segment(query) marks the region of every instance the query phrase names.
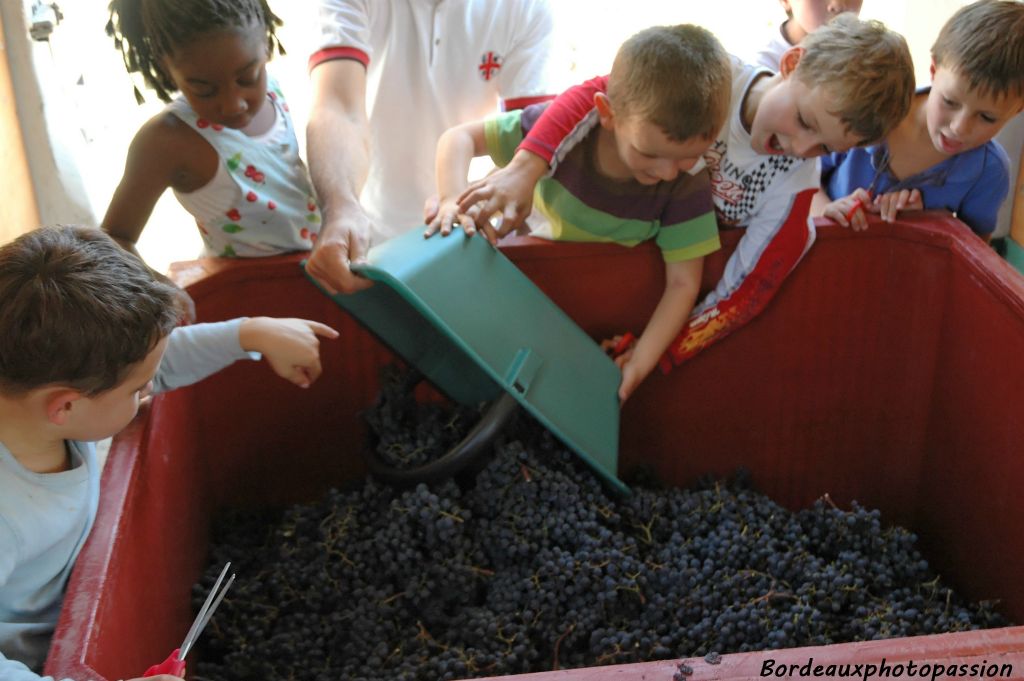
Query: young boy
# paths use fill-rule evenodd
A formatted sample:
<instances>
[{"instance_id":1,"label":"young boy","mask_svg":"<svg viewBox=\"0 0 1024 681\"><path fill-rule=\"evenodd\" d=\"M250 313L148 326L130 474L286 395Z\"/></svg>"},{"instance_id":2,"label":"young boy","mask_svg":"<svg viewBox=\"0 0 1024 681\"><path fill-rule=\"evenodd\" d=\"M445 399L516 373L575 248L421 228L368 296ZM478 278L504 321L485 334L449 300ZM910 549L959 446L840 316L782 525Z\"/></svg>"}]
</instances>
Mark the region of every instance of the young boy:
<instances>
[{"instance_id":1,"label":"young boy","mask_svg":"<svg viewBox=\"0 0 1024 681\"><path fill-rule=\"evenodd\" d=\"M838 14L845 12L859 14L864 0L779 0L787 15L787 20L781 24L778 32L749 59L750 63L759 66L764 66L778 72L782 56L787 50L797 45L810 33L825 24Z\"/></svg>"},{"instance_id":2,"label":"young boy","mask_svg":"<svg viewBox=\"0 0 1024 681\"><path fill-rule=\"evenodd\" d=\"M703 158L710 169L714 205L719 225L746 228L716 287L691 314L686 328L669 346L669 358L678 364L740 327L762 311L814 240L813 223L809 220L810 202L820 184L816 161L805 159L880 139L907 113L914 84L911 58L904 39L878 22L861 20L847 12L807 36L801 44L784 53L778 74L734 60L732 71L732 109L720 134ZM458 200L459 211L472 211L479 226L497 212L503 216L500 234L506 234L521 223L530 210L530 193L537 180L560 161L559 139L588 113L587 98L604 89L607 80L600 77L560 95L533 127L508 166L471 185Z\"/></svg>"},{"instance_id":3,"label":"young boy","mask_svg":"<svg viewBox=\"0 0 1024 681\"><path fill-rule=\"evenodd\" d=\"M1008 121L1024 109L1024 4L1016 0L981 0L958 10L945 24L932 48L931 85L915 93L909 114L876 146L832 154L822 159L822 184L831 204L822 195L816 199L817 211L841 224L859 230L868 226L862 206L892 222L899 211L910 209L944 209L950 211L987 242L995 228L999 209L1009 190L1009 161L1005 151L992 139Z\"/></svg>"},{"instance_id":4,"label":"young boy","mask_svg":"<svg viewBox=\"0 0 1024 681\"><path fill-rule=\"evenodd\" d=\"M703 257L720 246L712 207L708 174L702 169L691 174L721 127L728 112L731 75L729 57L712 33L694 25L649 28L628 39L618 51L605 91L594 93L592 110L566 141L564 157L554 175L537 183L536 198L539 210L550 220L554 239L581 241L609 241L631 246L655 238L666 264L664 294L636 345L615 359L624 374L618 395L624 401L651 371L693 307L700 285ZM455 199L464 191L471 157L488 153L499 166L507 163L546 105L540 104L485 120L449 129L438 143L437 175L440 210L426 231L449 233L454 220L462 224L469 235L476 230L471 215L459 215Z\"/></svg>"},{"instance_id":5,"label":"young boy","mask_svg":"<svg viewBox=\"0 0 1024 681\"><path fill-rule=\"evenodd\" d=\"M116 434L131 421L147 394L191 384L256 351L263 354L277 374L305 388L320 374L319 336L334 338L338 332L320 323L295 319L251 318L176 328L175 288L155 280L143 263L99 230L60 227L37 229L0 248L0 680L37 681L60 610L68 577L96 516L100 474L93 442Z\"/></svg>"}]
</instances>

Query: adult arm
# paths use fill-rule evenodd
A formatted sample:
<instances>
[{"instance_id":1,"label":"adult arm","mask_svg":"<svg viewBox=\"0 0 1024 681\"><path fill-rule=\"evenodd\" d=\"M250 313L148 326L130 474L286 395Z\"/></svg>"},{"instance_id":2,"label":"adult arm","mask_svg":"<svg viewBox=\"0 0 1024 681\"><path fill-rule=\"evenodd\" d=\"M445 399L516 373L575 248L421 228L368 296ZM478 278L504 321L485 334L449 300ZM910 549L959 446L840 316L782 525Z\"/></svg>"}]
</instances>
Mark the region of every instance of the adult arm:
<instances>
[{"instance_id":1,"label":"adult arm","mask_svg":"<svg viewBox=\"0 0 1024 681\"><path fill-rule=\"evenodd\" d=\"M324 223L307 265L307 271L330 292L352 292L369 287L370 282L352 273L349 264L363 258L367 250L370 231L370 221L358 200L367 177L370 153L370 130L366 110L366 67L361 61L347 57L318 63L311 72L313 98L307 125L307 155L312 181L322 208Z\"/></svg>"}]
</instances>

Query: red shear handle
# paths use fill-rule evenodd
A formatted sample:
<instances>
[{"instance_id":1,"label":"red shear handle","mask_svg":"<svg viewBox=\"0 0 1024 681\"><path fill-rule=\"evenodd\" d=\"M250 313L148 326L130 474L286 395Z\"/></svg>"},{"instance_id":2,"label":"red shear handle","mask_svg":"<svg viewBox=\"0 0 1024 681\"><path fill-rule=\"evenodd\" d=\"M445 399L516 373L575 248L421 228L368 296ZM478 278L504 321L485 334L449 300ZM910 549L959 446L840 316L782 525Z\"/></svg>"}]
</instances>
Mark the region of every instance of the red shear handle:
<instances>
[{"instance_id":1,"label":"red shear handle","mask_svg":"<svg viewBox=\"0 0 1024 681\"><path fill-rule=\"evenodd\" d=\"M847 222L851 221L854 215L859 211L865 210L867 206L863 200L857 197L854 201L850 209L845 216ZM867 193L869 198L874 199L874 194L872 190L868 188Z\"/></svg>"},{"instance_id":2,"label":"red shear handle","mask_svg":"<svg viewBox=\"0 0 1024 681\"><path fill-rule=\"evenodd\" d=\"M612 356L617 357L625 352L637 340L633 333L626 331L621 337L617 344L612 348Z\"/></svg>"},{"instance_id":3,"label":"red shear handle","mask_svg":"<svg viewBox=\"0 0 1024 681\"><path fill-rule=\"evenodd\" d=\"M855 199L850 209L845 216L847 222L851 221L854 215L859 211L863 210L864 206L863 201L859 199Z\"/></svg>"},{"instance_id":4,"label":"red shear handle","mask_svg":"<svg viewBox=\"0 0 1024 681\"><path fill-rule=\"evenodd\" d=\"M157 665L153 665L147 669L143 676L148 677L162 674L166 674L184 678L186 665L184 660L179 660L178 656L180 649L175 648L165 661Z\"/></svg>"},{"instance_id":5,"label":"red shear handle","mask_svg":"<svg viewBox=\"0 0 1024 681\"><path fill-rule=\"evenodd\" d=\"M627 331L621 337L619 341L612 350L612 354L613 358L619 356L629 349L637 340L634 334ZM659 358L658 365L663 374L668 374L671 370L673 365L670 357L667 351Z\"/></svg>"}]
</instances>

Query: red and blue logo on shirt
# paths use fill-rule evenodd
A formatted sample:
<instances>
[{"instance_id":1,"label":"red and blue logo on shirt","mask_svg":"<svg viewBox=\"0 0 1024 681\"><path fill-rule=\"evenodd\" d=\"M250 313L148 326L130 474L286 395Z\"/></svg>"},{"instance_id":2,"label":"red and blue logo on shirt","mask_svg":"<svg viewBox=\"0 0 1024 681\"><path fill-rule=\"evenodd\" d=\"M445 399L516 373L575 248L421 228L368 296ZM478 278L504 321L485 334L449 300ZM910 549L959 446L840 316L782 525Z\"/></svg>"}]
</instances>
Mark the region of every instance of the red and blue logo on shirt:
<instances>
[{"instance_id":1,"label":"red and blue logo on shirt","mask_svg":"<svg viewBox=\"0 0 1024 681\"><path fill-rule=\"evenodd\" d=\"M502 66L503 62L503 58L498 54L492 51L489 51L482 55L478 69L480 75L483 80L488 81L495 77Z\"/></svg>"}]
</instances>

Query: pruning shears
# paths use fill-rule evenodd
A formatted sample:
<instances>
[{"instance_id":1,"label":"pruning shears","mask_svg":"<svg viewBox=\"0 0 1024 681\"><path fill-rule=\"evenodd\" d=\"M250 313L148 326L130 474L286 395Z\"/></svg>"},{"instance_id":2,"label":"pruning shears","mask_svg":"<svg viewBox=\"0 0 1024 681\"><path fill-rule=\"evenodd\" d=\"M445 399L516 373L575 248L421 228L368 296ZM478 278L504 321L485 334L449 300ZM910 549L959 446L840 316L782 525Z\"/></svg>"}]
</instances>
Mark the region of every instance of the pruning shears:
<instances>
[{"instance_id":1,"label":"pruning shears","mask_svg":"<svg viewBox=\"0 0 1024 681\"><path fill-rule=\"evenodd\" d=\"M186 656L208 623L214 612L220 604L235 578L234 572L222 588L220 587L230 567L230 562L227 562L186 635L180 647L173 650L169 656L162 663L149 667L143 676L148 677L163 674L184 677Z\"/></svg>"},{"instance_id":2,"label":"pruning shears","mask_svg":"<svg viewBox=\"0 0 1024 681\"><path fill-rule=\"evenodd\" d=\"M869 199L873 200L875 196L874 191L878 183L880 176L888 169L890 162L890 153L886 145L884 154L878 164L872 180L866 189ZM845 216L847 222L850 222L855 214L859 211L864 210L866 206L863 200L859 198L855 199L850 209Z\"/></svg>"}]
</instances>

